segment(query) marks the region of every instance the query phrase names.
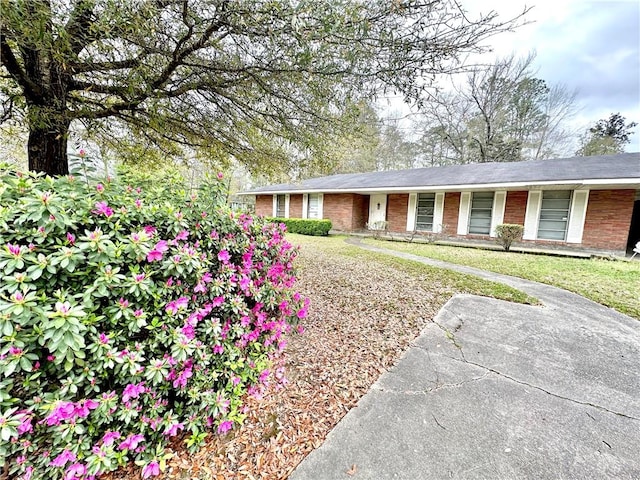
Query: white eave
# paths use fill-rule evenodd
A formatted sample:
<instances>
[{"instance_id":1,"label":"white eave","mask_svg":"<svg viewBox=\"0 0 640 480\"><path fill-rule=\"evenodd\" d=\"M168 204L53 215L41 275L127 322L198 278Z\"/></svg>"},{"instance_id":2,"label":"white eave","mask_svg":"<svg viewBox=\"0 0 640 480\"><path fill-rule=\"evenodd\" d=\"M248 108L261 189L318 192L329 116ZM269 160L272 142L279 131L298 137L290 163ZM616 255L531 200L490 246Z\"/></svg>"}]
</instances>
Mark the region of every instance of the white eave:
<instances>
[{"instance_id":1,"label":"white eave","mask_svg":"<svg viewBox=\"0 0 640 480\"><path fill-rule=\"evenodd\" d=\"M401 193L443 191L470 191L493 190L528 190L545 189L569 189L573 190L588 189L621 189L625 188L640 189L640 178L606 179L596 179L553 181L525 182L512 182L476 184L460 184L425 186L376 187L360 188L331 188L327 189L317 188L297 188L282 190L270 190L241 192L237 195L263 195L286 194L327 193L356 193L360 194L381 193Z\"/></svg>"}]
</instances>

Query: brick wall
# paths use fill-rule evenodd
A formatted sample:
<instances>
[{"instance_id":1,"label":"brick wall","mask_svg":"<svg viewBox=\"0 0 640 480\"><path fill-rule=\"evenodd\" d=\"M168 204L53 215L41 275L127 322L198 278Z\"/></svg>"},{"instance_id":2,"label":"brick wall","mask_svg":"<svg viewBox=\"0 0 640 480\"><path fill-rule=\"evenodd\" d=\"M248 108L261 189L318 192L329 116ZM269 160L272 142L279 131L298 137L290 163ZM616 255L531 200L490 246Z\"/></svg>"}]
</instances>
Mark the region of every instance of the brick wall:
<instances>
[{"instance_id":1,"label":"brick wall","mask_svg":"<svg viewBox=\"0 0 640 480\"><path fill-rule=\"evenodd\" d=\"M406 228L409 194L389 194L387 197L387 212L388 230L396 232L406 232Z\"/></svg>"},{"instance_id":2,"label":"brick wall","mask_svg":"<svg viewBox=\"0 0 640 480\"><path fill-rule=\"evenodd\" d=\"M353 200L354 194L325 194L323 201L323 217L331 220L333 229L344 231L349 231L352 229L353 221Z\"/></svg>"},{"instance_id":3,"label":"brick wall","mask_svg":"<svg viewBox=\"0 0 640 480\"><path fill-rule=\"evenodd\" d=\"M444 234L447 235L455 235L457 230L458 217L460 204L461 192L446 192L445 195L443 211L443 225L445 229Z\"/></svg>"},{"instance_id":4,"label":"brick wall","mask_svg":"<svg viewBox=\"0 0 640 480\"><path fill-rule=\"evenodd\" d=\"M270 217L273 215L273 195L256 195L256 202L255 211L257 215L260 215Z\"/></svg>"},{"instance_id":5,"label":"brick wall","mask_svg":"<svg viewBox=\"0 0 640 480\"><path fill-rule=\"evenodd\" d=\"M291 194L289 204L289 218L302 218L303 194Z\"/></svg>"},{"instance_id":6,"label":"brick wall","mask_svg":"<svg viewBox=\"0 0 640 480\"><path fill-rule=\"evenodd\" d=\"M507 193L503 223L524 225L526 208L528 197L528 191L508 191Z\"/></svg>"},{"instance_id":7,"label":"brick wall","mask_svg":"<svg viewBox=\"0 0 640 480\"><path fill-rule=\"evenodd\" d=\"M632 216L635 196L635 190L593 190L589 192L589 196L584 229L582 247L611 250L625 250Z\"/></svg>"},{"instance_id":8,"label":"brick wall","mask_svg":"<svg viewBox=\"0 0 640 480\"><path fill-rule=\"evenodd\" d=\"M352 230L355 231L365 229L368 220L370 197L369 195L363 195L355 194L353 197L353 209Z\"/></svg>"}]
</instances>

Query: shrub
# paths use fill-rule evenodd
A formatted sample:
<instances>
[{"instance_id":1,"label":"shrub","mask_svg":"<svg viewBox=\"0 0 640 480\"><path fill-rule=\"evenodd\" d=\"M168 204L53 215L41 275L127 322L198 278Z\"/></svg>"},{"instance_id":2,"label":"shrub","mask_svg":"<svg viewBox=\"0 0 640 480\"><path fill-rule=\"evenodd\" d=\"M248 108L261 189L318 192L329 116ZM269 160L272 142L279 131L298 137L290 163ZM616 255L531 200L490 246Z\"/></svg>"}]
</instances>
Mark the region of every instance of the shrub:
<instances>
[{"instance_id":1,"label":"shrub","mask_svg":"<svg viewBox=\"0 0 640 480\"><path fill-rule=\"evenodd\" d=\"M505 251L509 251L512 243L515 241L518 241L522 239L524 228L522 225L514 224L498 224L495 229L496 237L496 241L501 244Z\"/></svg>"},{"instance_id":2,"label":"shrub","mask_svg":"<svg viewBox=\"0 0 640 480\"><path fill-rule=\"evenodd\" d=\"M327 219L309 219L287 218L268 218L268 221L280 224L284 224L286 227L288 232L312 236L327 236L332 227L332 222Z\"/></svg>"},{"instance_id":3,"label":"shrub","mask_svg":"<svg viewBox=\"0 0 640 480\"><path fill-rule=\"evenodd\" d=\"M143 478L159 474L166 460L164 447L172 437L184 435L188 448L196 449L210 432L225 432L244 419L243 398L248 394L258 395L274 373L287 333L298 318L306 316L307 302L291 290L295 280L292 263L296 255L279 226L245 215L237 216L219 203L224 200L222 182L206 181L198 194L188 194L175 179L157 181L145 190L128 185L129 176L95 185L70 176L56 179L0 169L0 266L3 272L0 294L0 461L10 478L39 479L89 479L132 461L141 466Z\"/></svg>"}]
</instances>

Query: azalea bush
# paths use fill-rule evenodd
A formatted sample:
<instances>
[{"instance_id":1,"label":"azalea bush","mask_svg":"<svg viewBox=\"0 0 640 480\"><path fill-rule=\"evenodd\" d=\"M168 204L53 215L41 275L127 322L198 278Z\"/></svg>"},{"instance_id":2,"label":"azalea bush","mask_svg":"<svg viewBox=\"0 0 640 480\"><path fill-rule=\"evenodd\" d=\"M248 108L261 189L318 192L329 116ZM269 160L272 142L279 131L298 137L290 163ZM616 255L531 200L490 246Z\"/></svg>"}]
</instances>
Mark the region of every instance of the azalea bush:
<instances>
[{"instance_id":1,"label":"azalea bush","mask_svg":"<svg viewBox=\"0 0 640 480\"><path fill-rule=\"evenodd\" d=\"M161 473L168 456L164 446L174 437L184 438L187 448L197 449L207 435L228 432L246 416L243 400L248 395L260 395L267 382L283 380L278 360L292 325L306 314L307 302L292 290L295 280L292 263L297 252L284 238L284 227L245 215L236 215L224 206L224 188L219 178L204 182L198 193L187 193L177 177L153 181L124 174L100 184L71 176L55 179L1 168L0 173L0 266L3 275L0 289L0 466L12 479L90 479L132 461L140 466L143 479Z\"/></svg>"}]
</instances>

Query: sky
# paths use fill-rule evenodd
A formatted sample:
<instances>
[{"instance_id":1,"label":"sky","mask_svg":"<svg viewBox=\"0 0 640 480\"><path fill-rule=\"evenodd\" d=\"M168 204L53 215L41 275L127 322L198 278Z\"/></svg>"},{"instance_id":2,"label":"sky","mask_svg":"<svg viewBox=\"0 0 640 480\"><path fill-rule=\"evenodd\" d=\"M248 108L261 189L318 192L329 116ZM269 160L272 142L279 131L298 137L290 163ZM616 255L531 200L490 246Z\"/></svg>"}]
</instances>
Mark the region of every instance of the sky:
<instances>
[{"instance_id":1,"label":"sky","mask_svg":"<svg viewBox=\"0 0 640 480\"><path fill-rule=\"evenodd\" d=\"M510 18L523 11L525 7L532 7L525 18L529 23L511 32L500 33L487 41L494 51L485 57L504 57L514 52L521 57L533 50L537 53L534 65L538 70L537 77L545 80L549 84L562 84L577 91L577 104L580 109L572 126L582 132L597 121L619 112L627 119L627 123L634 121L640 123L640 0L521 0L463 0L462 5L471 13L494 11L501 17ZM640 152L640 127L636 126L626 151Z\"/></svg>"}]
</instances>

